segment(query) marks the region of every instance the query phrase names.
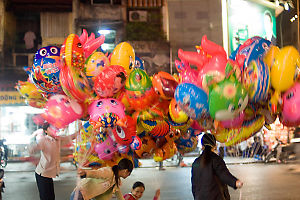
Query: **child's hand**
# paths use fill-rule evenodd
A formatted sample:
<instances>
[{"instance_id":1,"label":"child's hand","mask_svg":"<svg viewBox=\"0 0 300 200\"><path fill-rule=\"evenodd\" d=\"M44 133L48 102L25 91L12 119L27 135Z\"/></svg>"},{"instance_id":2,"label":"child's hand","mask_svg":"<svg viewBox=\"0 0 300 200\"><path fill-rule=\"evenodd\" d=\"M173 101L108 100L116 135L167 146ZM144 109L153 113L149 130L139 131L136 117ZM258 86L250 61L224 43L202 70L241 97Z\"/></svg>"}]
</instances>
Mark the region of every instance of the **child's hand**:
<instances>
[{"instance_id":1,"label":"child's hand","mask_svg":"<svg viewBox=\"0 0 300 200\"><path fill-rule=\"evenodd\" d=\"M160 189L157 189L155 195L156 198L160 197Z\"/></svg>"}]
</instances>

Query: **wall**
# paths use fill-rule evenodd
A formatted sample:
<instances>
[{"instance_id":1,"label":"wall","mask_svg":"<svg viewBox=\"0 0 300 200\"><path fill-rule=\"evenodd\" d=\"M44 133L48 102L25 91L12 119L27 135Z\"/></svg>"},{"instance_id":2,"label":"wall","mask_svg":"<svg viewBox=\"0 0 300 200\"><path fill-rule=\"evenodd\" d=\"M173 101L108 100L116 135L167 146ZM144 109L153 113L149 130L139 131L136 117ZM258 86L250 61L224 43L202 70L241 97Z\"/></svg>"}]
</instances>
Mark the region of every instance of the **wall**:
<instances>
[{"instance_id":1,"label":"wall","mask_svg":"<svg viewBox=\"0 0 300 200\"><path fill-rule=\"evenodd\" d=\"M177 52L178 48L181 48L185 50L195 50L194 45L200 45L201 39L203 35L207 35L208 39L220 45L223 45L222 24L222 15L221 0L168 0L169 16L170 41L173 51Z\"/></svg>"}]
</instances>

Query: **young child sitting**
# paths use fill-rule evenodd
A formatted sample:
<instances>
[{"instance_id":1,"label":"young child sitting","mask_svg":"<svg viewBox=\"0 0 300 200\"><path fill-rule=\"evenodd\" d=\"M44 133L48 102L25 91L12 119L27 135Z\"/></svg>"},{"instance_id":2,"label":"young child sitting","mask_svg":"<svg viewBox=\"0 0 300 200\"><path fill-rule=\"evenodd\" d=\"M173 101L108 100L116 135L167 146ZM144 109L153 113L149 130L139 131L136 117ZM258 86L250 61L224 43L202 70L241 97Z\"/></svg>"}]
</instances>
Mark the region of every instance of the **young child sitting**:
<instances>
[{"instance_id":1,"label":"young child sitting","mask_svg":"<svg viewBox=\"0 0 300 200\"><path fill-rule=\"evenodd\" d=\"M143 195L145 188L145 186L142 182L138 181L134 183L132 188L131 193L125 194L124 197L125 200L136 200L140 199ZM154 197L153 200L159 200L160 196L160 189L157 189Z\"/></svg>"}]
</instances>

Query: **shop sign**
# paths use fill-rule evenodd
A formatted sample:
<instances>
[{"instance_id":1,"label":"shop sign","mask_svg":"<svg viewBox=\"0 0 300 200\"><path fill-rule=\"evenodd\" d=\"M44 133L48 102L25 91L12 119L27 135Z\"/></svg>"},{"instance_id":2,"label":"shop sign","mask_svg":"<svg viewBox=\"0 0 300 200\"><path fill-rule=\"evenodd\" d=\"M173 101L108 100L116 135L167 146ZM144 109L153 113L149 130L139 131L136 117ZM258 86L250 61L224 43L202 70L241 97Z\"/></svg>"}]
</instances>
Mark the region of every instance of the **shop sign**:
<instances>
[{"instance_id":1,"label":"shop sign","mask_svg":"<svg viewBox=\"0 0 300 200\"><path fill-rule=\"evenodd\" d=\"M0 91L0 105L25 105L25 98L21 96L19 92L15 91Z\"/></svg>"}]
</instances>

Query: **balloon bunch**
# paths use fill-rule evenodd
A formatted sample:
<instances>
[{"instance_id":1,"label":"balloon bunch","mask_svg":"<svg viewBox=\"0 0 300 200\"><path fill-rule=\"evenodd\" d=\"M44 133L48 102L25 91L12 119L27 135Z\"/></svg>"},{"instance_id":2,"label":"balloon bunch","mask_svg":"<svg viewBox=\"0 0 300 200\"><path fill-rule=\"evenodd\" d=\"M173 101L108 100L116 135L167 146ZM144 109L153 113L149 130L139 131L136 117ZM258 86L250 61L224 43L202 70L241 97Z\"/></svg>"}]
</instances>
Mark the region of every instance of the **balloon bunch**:
<instances>
[{"instance_id":1,"label":"balloon bunch","mask_svg":"<svg viewBox=\"0 0 300 200\"><path fill-rule=\"evenodd\" d=\"M217 140L228 146L235 144L247 139L261 129L263 125L273 123L278 116L282 123L287 126L296 126L300 124L297 88L299 88L299 77L298 68L300 60L299 53L294 47L288 46L281 49L272 45L270 41L257 36L249 39L239 46L228 58L222 47L208 40L204 35L200 46L196 46L197 51L193 52L178 50L178 56L180 60L176 60L175 64L179 74L180 83L177 87L175 93L175 98L178 105L189 117L197 121L200 127L205 130L209 130L215 135ZM190 66L195 65L196 69Z\"/></svg>"}]
</instances>

